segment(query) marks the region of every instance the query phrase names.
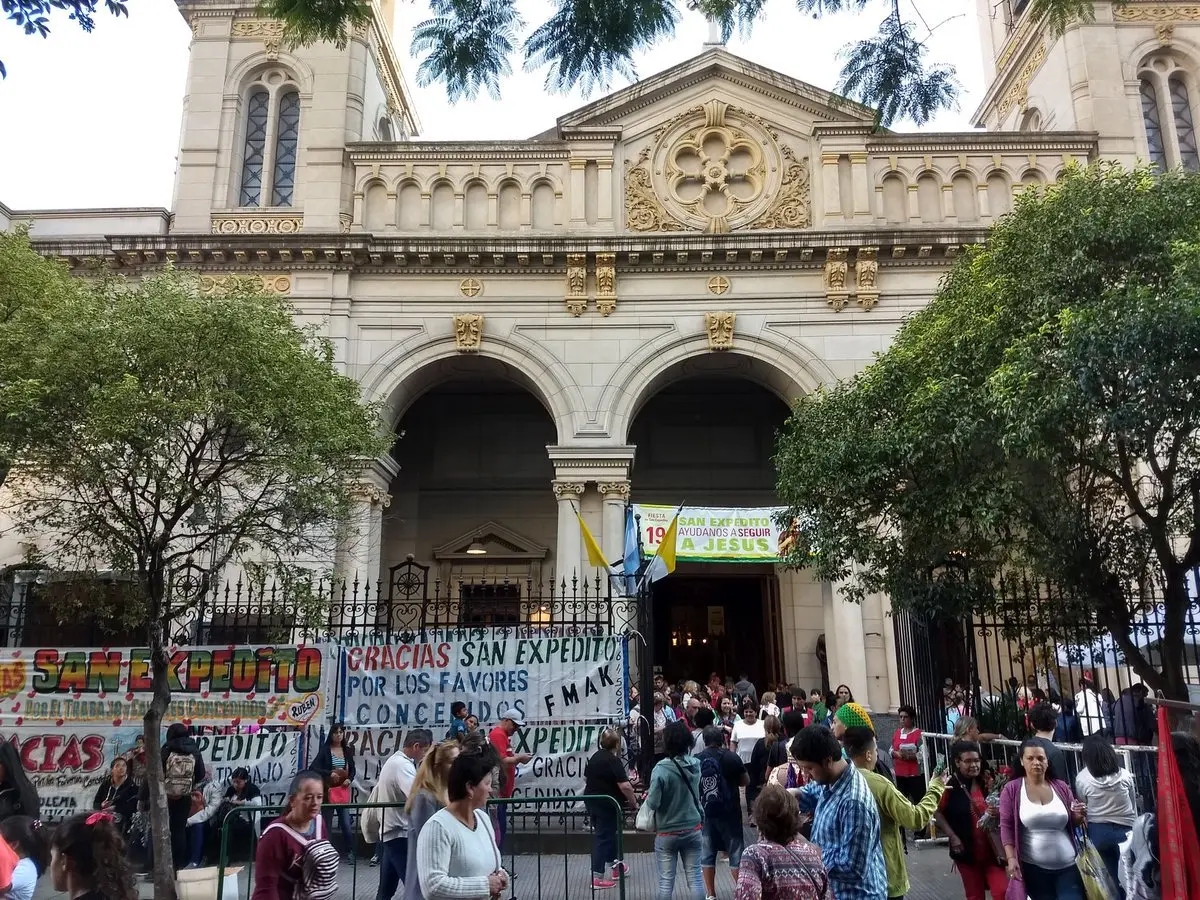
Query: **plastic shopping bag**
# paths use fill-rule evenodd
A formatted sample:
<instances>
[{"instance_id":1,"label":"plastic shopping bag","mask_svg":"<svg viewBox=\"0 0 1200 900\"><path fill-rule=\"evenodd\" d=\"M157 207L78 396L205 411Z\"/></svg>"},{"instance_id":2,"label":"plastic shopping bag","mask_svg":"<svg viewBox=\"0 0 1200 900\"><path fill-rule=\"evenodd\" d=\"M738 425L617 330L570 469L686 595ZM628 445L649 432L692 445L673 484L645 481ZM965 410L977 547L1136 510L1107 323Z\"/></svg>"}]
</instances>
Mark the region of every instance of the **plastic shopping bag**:
<instances>
[{"instance_id":1,"label":"plastic shopping bag","mask_svg":"<svg viewBox=\"0 0 1200 900\"><path fill-rule=\"evenodd\" d=\"M1076 862L1085 890L1086 900L1119 900L1118 889L1099 852L1090 841L1084 840L1080 844L1081 848Z\"/></svg>"}]
</instances>

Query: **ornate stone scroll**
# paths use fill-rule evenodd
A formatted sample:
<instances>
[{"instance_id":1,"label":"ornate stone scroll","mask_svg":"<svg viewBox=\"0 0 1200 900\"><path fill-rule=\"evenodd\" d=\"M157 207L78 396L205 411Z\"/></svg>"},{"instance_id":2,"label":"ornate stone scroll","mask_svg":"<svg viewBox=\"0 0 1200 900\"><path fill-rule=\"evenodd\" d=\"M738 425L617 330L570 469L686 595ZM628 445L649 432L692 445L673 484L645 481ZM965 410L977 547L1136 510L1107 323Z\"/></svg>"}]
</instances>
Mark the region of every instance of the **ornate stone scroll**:
<instances>
[{"instance_id":1,"label":"ornate stone scroll","mask_svg":"<svg viewBox=\"0 0 1200 900\"><path fill-rule=\"evenodd\" d=\"M455 346L459 352L478 352L481 346L484 318L481 314L458 314L453 318Z\"/></svg>"},{"instance_id":2,"label":"ornate stone scroll","mask_svg":"<svg viewBox=\"0 0 1200 900\"><path fill-rule=\"evenodd\" d=\"M727 350L732 348L736 315L734 312L724 311L706 312L704 318L708 339L709 349L715 351Z\"/></svg>"},{"instance_id":3,"label":"ornate stone scroll","mask_svg":"<svg viewBox=\"0 0 1200 900\"><path fill-rule=\"evenodd\" d=\"M567 310L574 316L580 316L586 309L588 300L586 286L587 279L586 260L586 254L567 254L567 261L565 301Z\"/></svg>"},{"instance_id":4,"label":"ornate stone scroll","mask_svg":"<svg viewBox=\"0 0 1200 900\"><path fill-rule=\"evenodd\" d=\"M849 299L849 293L846 282L848 271L847 256L848 252L846 248L832 248L828 250L824 270L824 279L827 301L828 305L836 311L843 309Z\"/></svg>"},{"instance_id":5,"label":"ornate stone scroll","mask_svg":"<svg viewBox=\"0 0 1200 900\"><path fill-rule=\"evenodd\" d=\"M809 161L807 157L797 161L791 148L785 145L780 148L786 163L784 178L776 200L767 213L752 224L751 228L776 229L796 229L808 227L811 223L810 210L810 188Z\"/></svg>"},{"instance_id":6,"label":"ornate stone scroll","mask_svg":"<svg viewBox=\"0 0 1200 900\"><path fill-rule=\"evenodd\" d=\"M597 310L605 317L615 311L617 298L615 287L615 270L616 254L611 252L596 253L596 294Z\"/></svg>"},{"instance_id":7,"label":"ornate stone scroll","mask_svg":"<svg viewBox=\"0 0 1200 900\"><path fill-rule=\"evenodd\" d=\"M879 292L877 282L878 264L878 247L864 247L857 250L855 262L855 274L857 301L860 306L865 309L872 309L879 300Z\"/></svg>"}]
</instances>

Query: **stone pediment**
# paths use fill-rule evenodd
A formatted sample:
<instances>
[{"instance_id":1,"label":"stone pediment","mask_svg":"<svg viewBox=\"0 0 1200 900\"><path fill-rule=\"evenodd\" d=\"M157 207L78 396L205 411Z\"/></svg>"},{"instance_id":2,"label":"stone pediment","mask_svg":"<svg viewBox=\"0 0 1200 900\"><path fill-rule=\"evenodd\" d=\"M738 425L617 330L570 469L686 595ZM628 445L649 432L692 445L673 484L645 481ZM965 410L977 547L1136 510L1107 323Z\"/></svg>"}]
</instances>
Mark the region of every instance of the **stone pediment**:
<instances>
[{"instance_id":1,"label":"stone pediment","mask_svg":"<svg viewBox=\"0 0 1200 900\"><path fill-rule=\"evenodd\" d=\"M549 548L522 534L493 521L487 521L433 549L434 560L477 559L483 561L496 559L542 561L548 556ZM479 542L487 550L487 554L476 556L468 553L468 548L475 542Z\"/></svg>"},{"instance_id":2,"label":"stone pediment","mask_svg":"<svg viewBox=\"0 0 1200 900\"><path fill-rule=\"evenodd\" d=\"M699 55L577 109L559 118L556 128L537 137L541 139L583 137L596 133L617 132L627 136L649 124L655 113L693 97L715 93L720 99L741 98L748 107L764 113L764 107L779 107L777 118L794 118L804 122L872 126L876 115L870 108L735 55L722 48L712 48Z\"/></svg>"}]
</instances>

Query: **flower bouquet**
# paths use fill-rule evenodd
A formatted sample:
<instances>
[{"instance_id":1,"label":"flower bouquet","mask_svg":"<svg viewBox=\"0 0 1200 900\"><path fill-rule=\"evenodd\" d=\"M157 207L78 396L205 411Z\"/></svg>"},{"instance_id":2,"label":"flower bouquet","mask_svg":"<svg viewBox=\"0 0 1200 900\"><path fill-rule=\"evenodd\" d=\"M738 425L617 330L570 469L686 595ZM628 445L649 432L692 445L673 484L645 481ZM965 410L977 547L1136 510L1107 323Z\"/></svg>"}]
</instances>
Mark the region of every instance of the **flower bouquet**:
<instances>
[{"instance_id":1,"label":"flower bouquet","mask_svg":"<svg viewBox=\"0 0 1200 900\"><path fill-rule=\"evenodd\" d=\"M980 829L986 831L995 831L999 825L999 818L998 814L1001 794L1005 786L1011 778L1011 770L1007 767L998 771L993 783L991 792L986 796L987 809L978 822Z\"/></svg>"}]
</instances>

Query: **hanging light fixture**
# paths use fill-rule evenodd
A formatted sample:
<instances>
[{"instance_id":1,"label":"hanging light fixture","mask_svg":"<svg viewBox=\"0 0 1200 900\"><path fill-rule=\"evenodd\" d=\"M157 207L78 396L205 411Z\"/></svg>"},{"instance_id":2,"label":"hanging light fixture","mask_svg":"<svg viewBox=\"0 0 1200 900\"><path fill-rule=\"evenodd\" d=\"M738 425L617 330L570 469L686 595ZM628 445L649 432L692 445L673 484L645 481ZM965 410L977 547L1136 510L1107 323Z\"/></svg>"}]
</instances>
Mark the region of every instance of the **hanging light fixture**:
<instances>
[{"instance_id":1,"label":"hanging light fixture","mask_svg":"<svg viewBox=\"0 0 1200 900\"><path fill-rule=\"evenodd\" d=\"M486 555L488 551L481 541L481 535L476 534L476 537L468 547L465 552L469 555Z\"/></svg>"}]
</instances>

